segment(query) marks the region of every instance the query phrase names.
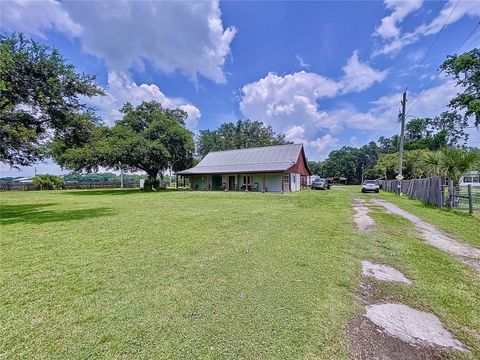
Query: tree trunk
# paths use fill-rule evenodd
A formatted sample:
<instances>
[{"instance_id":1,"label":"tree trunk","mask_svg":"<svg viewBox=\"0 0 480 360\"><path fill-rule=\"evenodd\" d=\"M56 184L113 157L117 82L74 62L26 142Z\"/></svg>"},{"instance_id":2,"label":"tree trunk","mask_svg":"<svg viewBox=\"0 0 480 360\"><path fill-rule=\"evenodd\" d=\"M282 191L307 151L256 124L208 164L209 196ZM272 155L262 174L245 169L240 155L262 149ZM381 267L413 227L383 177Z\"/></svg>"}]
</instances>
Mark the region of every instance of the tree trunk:
<instances>
[{"instance_id":1,"label":"tree trunk","mask_svg":"<svg viewBox=\"0 0 480 360\"><path fill-rule=\"evenodd\" d=\"M158 169L149 169L147 172L148 176L147 180L150 185L149 184L148 189L146 188L147 191L152 191L150 190L156 191L158 186L155 186L157 180L157 176L159 171Z\"/></svg>"}]
</instances>

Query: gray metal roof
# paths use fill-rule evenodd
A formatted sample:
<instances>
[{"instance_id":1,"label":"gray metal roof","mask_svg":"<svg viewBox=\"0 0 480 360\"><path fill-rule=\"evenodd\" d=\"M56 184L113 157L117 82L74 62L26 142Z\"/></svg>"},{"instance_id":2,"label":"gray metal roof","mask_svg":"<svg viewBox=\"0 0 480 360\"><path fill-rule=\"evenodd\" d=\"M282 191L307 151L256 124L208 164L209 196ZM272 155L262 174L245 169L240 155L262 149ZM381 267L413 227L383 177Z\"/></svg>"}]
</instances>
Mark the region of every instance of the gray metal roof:
<instances>
[{"instance_id":1,"label":"gray metal roof","mask_svg":"<svg viewBox=\"0 0 480 360\"><path fill-rule=\"evenodd\" d=\"M289 144L283 145L253 148L235 150L212 152L208 153L195 167L178 172L179 175L206 174L216 174L264 172L281 172L287 170L295 164L303 147L303 144Z\"/></svg>"}]
</instances>

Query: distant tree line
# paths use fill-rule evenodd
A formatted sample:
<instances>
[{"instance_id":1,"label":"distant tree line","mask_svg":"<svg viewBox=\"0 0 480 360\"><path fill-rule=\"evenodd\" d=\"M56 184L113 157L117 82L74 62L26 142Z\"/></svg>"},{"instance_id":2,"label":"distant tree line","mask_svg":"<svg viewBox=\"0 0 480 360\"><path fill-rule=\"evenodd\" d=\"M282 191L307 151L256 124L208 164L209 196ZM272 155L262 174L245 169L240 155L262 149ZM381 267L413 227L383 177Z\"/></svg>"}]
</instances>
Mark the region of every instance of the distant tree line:
<instances>
[{"instance_id":1,"label":"distant tree line","mask_svg":"<svg viewBox=\"0 0 480 360\"><path fill-rule=\"evenodd\" d=\"M120 183L120 175L115 174L113 173L107 172L105 173L72 173L63 176L63 179L68 182L71 181L75 181L81 183ZM129 174L123 174L123 182L137 182L141 179L145 179L146 177L145 175Z\"/></svg>"},{"instance_id":2,"label":"distant tree line","mask_svg":"<svg viewBox=\"0 0 480 360\"><path fill-rule=\"evenodd\" d=\"M259 121L254 121L249 119L243 120L240 119L235 122L227 122L223 124L216 130L200 130L197 141L197 154L199 158L203 158L207 154L212 151L218 151L239 149L275 145L279 145L292 143L285 140L285 135L275 133L270 125L266 125Z\"/></svg>"}]
</instances>

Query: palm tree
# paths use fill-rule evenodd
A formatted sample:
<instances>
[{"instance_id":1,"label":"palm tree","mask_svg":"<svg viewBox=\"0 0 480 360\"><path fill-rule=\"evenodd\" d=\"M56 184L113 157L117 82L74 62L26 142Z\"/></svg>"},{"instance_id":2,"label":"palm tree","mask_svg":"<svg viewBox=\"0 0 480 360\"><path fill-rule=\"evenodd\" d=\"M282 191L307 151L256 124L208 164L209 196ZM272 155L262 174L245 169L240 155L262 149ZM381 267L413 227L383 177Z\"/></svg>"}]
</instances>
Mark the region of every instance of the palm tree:
<instances>
[{"instance_id":1,"label":"palm tree","mask_svg":"<svg viewBox=\"0 0 480 360\"><path fill-rule=\"evenodd\" d=\"M453 185L458 185L462 175L469 171L480 167L480 153L479 149L446 148L445 148L440 149L442 150L427 155L424 161L426 167L431 174L448 178L449 190L449 196L452 200Z\"/></svg>"}]
</instances>

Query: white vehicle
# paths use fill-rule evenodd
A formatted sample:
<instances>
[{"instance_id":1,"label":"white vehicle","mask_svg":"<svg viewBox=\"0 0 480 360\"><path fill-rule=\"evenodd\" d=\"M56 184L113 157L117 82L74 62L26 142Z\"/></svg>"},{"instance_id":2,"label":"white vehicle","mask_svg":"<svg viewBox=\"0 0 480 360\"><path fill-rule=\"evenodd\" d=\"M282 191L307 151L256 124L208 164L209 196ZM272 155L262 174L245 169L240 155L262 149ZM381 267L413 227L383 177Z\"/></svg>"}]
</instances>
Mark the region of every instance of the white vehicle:
<instances>
[{"instance_id":1,"label":"white vehicle","mask_svg":"<svg viewBox=\"0 0 480 360\"><path fill-rule=\"evenodd\" d=\"M374 180L365 180L362 186L362 193L371 192L379 193L379 188L380 190L379 184Z\"/></svg>"},{"instance_id":2,"label":"white vehicle","mask_svg":"<svg viewBox=\"0 0 480 360\"><path fill-rule=\"evenodd\" d=\"M313 181L310 188L320 190L330 189L330 186L326 180L322 178L318 177L316 177Z\"/></svg>"}]
</instances>

